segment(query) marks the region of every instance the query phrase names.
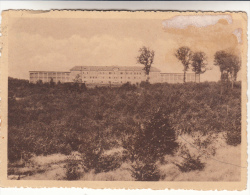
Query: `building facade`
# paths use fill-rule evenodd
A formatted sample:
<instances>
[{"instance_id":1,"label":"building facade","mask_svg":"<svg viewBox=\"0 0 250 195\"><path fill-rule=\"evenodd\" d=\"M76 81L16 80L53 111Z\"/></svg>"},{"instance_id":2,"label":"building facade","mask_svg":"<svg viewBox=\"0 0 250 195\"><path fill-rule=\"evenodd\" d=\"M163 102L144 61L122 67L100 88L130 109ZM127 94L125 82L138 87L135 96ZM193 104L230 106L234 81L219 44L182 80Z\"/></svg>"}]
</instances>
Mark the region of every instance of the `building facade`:
<instances>
[{"instance_id":1,"label":"building facade","mask_svg":"<svg viewBox=\"0 0 250 195\"><path fill-rule=\"evenodd\" d=\"M164 82L171 83L183 83L183 81L184 73L161 73L161 83L166 83ZM200 82L200 75L193 73L186 73L186 82Z\"/></svg>"},{"instance_id":2,"label":"building facade","mask_svg":"<svg viewBox=\"0 0 250 195\"><path fill-rule=\"evenodd\" d=\"M70 72L65 72L47 71L31 71L29 72L30 76L30 83L37 83L38 81L42 81L43 83L50 82L52 81L56 83L60 82L63 83L67 82L71 82L70 76Z\"/></svg>"},{"instance_id":3,"label":"building facade","mask_svg":"<svg viewBox=\"0 0 250 195\"><path fill-rule=\"evenodd\" d=\"M143 81L146 81L147 77L143 68L139 66L75 66L68 72L41 71L30 71L30 83L36 83L40 80L44 83L52 81L56 83L61 82L61 83L74 82L84 83L88 85L121 85L128 82L132 84L138 84ZM162 73L158 68L151 67L149 75L149 79L150 83L183 83L183 73ZM199 75L195 75L194 73L186 73L186 82L199 82Z\"/></svg>"}]
</instances>

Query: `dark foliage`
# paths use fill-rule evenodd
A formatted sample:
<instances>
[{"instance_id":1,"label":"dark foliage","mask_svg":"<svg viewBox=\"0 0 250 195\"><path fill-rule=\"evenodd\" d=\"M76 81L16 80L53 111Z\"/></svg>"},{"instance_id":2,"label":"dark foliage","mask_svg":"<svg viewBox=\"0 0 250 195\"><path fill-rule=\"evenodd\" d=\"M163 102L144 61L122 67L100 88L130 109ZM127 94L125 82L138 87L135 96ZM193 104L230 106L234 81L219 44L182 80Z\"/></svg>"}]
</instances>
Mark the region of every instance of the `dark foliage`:
<instances>
[{"instance_id":1,"label":"dark foliage","mask_svg":"<svg viewBox=\"0 0 250 195\"><path fill-rule=\"evenodd\" d=\"M158 181L160 178L160 173L155 163L151 162L136 161L136 162L132 164L132 177L134 177L136 181Z\"/></svg>"},{"instance_id":2,"label":"dark foliage","mask_svg":"<svg viewBox=\"0 0 250 195\"><path fill-rule=\"evenodd\" d=\"M157 160L162 157L166 154L173 154L174 150L178 147L178 143L176 141L176 134L169 120L169 116L168 116L166 111L158 110L160 111L155 112L150 120L146 122L139 127L137 131L132 135L124 142L123 147L128 151L129 158L132 162L137 160L142 161L150 161L150 159L155 162Z\"/></svg>"},{"instance_id":3,"label":"dark foliage","mask_svg":"<svg viewBox=\"0 0 250 195\"><path fill-rule=\"evenodd\" d=\"M154 180L158 178L155 166L155 159L160 159L163 154L172 153L177 146L174 140L175 132L184 133L190 133L194 131L201 131L204 135L210 132L228 132L227 143L233 145L240 144L241 114L241 84L237 82L232 90L224 90L221 94L221 84L215 83L157 84L147 84L141 87L136 87L129 84L116 88L102 87L89 89L78 84L56 84L46 83L32 84L27 81L9 78L8 123L8 160L12 162L21 159L28 159L32 154L39 155L46 155L56 153L70 154L73 150L80 152L88 170L93 169L97 172L113 170L120 166L120 161L135 158L142 162L141 166L135 167L135 171L142 170L144 166L151 167L151 173L144 173L153 175L150 180ZM104 151L123 146L128 150L126 157L122 159L104 155ZM149 178L149 176L134 176L138 178ZM142 154L139 158L135 157L138 154ZM151 156L148 161L146 157Z\"/></svg>"},{"instance_id":4,"label":"dark foliage","mask_svg":"<svg viewBox=\"0 0 250 195\"><path fill-rule=\"evenodd\" d=\"M200 171L204 169L205 165L205 163L201 162L200 158L198 157L194 157L190 155L188 155L181 164L176 164L177 166L180 170L180 171L185 172L189 172L191 171L198 170Z\"/></svg>"}]
</instances>

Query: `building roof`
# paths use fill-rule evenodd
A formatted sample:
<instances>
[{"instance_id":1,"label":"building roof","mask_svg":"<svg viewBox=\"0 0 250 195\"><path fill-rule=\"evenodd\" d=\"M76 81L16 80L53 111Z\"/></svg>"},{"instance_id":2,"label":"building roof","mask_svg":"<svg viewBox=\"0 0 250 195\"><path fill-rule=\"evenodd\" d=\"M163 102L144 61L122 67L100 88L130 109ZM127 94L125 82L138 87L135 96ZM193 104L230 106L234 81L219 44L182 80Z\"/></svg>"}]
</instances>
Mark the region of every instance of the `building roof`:
<instances>
[{"instance_id":1,"label":"building roof","mask_svg":"<svg viewBox=\"0 0 250 195\"><path fill-rule=\"evenodd\" d=\"M143 66L76 66L69 70L72 71L113 71L117 69L117 70L122 71L143 71ZM160 70L154 67L151 67L150 72L160 72Z\"/></svg>"}]
</instances>

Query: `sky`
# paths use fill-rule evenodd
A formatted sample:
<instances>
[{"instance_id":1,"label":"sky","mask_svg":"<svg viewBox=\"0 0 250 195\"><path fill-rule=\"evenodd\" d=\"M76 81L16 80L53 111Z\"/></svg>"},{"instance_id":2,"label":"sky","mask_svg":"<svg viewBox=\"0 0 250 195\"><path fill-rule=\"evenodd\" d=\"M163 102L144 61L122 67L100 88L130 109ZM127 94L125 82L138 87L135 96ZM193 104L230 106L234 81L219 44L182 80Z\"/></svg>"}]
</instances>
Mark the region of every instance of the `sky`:
<instances>
[{"instance_id":1,"label":"sky","mask_svg":"<svg viewBox=\"0 0 250 195\"><path fill-rule=\"evenodd\" d=\"M8 31L9 41L8 45L9 53L9 76L24 79L29 79L29 71L68 71L75 66L109 66L113 65L122 66L143 66L136 63L136 58L139 54L139 50L143 45L155 51L155 58L152 66L157 68L164 72L175 73L179 73L183 72L183 67L180 61L174 55L177 49L183 46L187 46L194 52L201 51L207 53L208 69L201 77L201 81L217 81L220 77L219 68L213 65L213 58L216 51L225 50L236 54L240 54L242 50L242 25L241 21L228 14L207 15L201 14L184 16L179 13L174 16L169 17L166 12L166 17L159 19L149 19L115 18L111 19L97 18L11 18L9 22ZM240 71L238 77L240 80Z\"/></svg>"}]
</instances>

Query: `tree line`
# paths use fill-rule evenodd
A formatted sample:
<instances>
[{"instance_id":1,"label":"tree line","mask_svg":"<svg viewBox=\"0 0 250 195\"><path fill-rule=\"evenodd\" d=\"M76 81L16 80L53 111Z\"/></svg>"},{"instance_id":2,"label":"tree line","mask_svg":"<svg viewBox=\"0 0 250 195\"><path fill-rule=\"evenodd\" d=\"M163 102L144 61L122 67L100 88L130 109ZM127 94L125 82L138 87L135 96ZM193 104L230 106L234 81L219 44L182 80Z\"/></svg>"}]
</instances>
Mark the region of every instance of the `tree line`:
<instances>
[{"instance_id":1,"label":"tree line","mask_svg":"<svg viewBox=\"0 0 250 195\"><path fill-rule=\"evenodd\" d=\"M226 83L231 82L233 88L234 84L237 79L237 74L241 67L241 61L240 57L232 53L223 50L217 51L214 55L214 65L219 66L221 74L221 81ZM191 66L193 72L199 75L204 73L208 70L207 65L208 65L207 60L207 56L204 52L200 51L196 52L192 52L189 47L184 46L176 50L175 55L178 60L182 63L184 75L183 76L183 82L186 83L186 73ZM154 61L155 51L144 46L139 49L139 54L137 57L137 63L144 65L145 74L147 75L147 82L149 81L149 77L150 69Z\"/></svg>"}]
</instances>

